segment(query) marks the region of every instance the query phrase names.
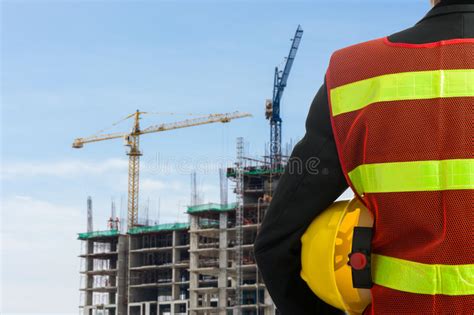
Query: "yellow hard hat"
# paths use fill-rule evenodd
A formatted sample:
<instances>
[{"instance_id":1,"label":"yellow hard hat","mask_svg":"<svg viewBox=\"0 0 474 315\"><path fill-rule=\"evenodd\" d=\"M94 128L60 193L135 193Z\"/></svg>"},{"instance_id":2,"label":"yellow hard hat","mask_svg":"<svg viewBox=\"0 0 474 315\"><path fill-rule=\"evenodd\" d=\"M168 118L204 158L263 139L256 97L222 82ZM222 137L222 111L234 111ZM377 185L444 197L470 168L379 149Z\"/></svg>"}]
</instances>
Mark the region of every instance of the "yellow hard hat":
<instances>
[{"instance_id":1,"label":"yellow hard hat","mask_svg":"<svg viewBox=\"0 0 474 315\"><path fill-rule=\"evenodd\" d=\"M356 199L350 200L336 202L314 219L301 239L302 243L301 261L302 265L301 276L316 295L327 303L350 314L361 314L371 301L370 289L357 289L352 287L352 279L351 268L348 264L348 256L352 249L353 227L373 227L372 214Z\"/></svg>"}]
</instances>

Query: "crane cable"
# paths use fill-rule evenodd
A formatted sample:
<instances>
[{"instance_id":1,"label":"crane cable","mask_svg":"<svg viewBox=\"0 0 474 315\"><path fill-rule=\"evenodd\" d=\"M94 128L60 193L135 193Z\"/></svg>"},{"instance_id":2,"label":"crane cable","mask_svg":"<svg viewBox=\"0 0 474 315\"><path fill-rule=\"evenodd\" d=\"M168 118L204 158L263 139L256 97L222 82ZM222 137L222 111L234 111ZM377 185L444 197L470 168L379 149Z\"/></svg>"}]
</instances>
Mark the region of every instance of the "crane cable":
<instances>
[{"instance_id":1,"label":"crane cable","mask_svg":"<svg viewBox=\"0 0 474 315\"><path fill-rule=\"evenodd\" d=\"M185 113L167 112L166 112L140 112L141 114L162 115L178 115L193 116L204 117L210 115L208 114ZM91 136L97 136L111 129L126 120L129 119L135 115L135 113L133 113L115 122L111 125L92 134Z\"/></svg>"},{"instance_id":2,"label":"crane cable","mask_svg":"<svg viewBox=\"0 0 474 315\"><path fill-rule=\"evenodd\" d=\"M135 114L130 114L132 115L129 115L112 124L112 125L101 130L100 130L90 136L97 136L105 132L106 131L111 129L119 124L124 121L132 117Z\"/></svg>"}]
</instances>

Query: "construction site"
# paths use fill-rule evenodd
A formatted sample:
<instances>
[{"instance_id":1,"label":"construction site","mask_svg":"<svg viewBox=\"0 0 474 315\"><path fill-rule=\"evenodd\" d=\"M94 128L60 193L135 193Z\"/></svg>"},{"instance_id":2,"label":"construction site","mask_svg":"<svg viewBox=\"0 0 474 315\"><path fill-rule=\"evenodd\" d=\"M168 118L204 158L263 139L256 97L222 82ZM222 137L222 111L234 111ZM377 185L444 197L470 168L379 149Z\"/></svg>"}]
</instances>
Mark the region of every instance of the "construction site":
<instances>
[{"instance_id":1,"label":"construction site","mask_svg":"<svg viewBox=\"0 0 474 315\"><path fill-rule=\"evenodd\" d=\"M140 116L145 113L138 111L125 118L133 119L132 132L97 135L75 139L73 148L81 148L88 143L120 138L124 139L129 147L128 196L126 222L116 217L114 204L106 229L93 230L92 198L87 201L87 231L77 234L81 244L80 296L79 311L85 315L185 315L229 314L236 315L273 315L278 313L262 279L254 256L253 245L275 189L288 161L291 145L282 153L280 103L303 32L298 26L283 70L275 68L273 97L265 102L265 118L269 121L270 129L269 150L258 159L245 156L244 138L236 138L235 162L220 170L220 200L213 203L200 204L196 195L196 173L191 174L191 199L187 207L187 221L159 224L152 223L138 214L140 157L139 138L145 134L220 122L224 123L250 115L245 113L218 114L167 124L145 127L140 126ZM235 201L229 202L229 187Z\"/></svg>"}]
</instances>

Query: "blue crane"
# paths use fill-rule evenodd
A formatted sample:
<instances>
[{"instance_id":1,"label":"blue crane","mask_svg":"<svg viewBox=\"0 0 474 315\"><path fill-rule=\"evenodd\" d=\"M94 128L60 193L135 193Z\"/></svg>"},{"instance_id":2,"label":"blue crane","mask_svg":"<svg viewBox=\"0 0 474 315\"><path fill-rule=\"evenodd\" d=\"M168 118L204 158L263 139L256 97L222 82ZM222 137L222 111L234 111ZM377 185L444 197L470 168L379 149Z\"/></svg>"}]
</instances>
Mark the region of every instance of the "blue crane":
<instances>
[{"instance_id":1,"label":"blue crane","mask_svg":"<svg viewBox=\"0 0 474 315\"><path fill-rule=\"evenodd\" d=\"M265 113L266 119L270 120L270 160L272 165L277 166L281 164L282 121L280 114L280 105L284 90L287 84L288 78L303 34L303 30L300 25L299 25L292 40L292 45L288 56L286 59L286 63L283 71L280 71L278 67L275 68L274 80L273 99L266 102L266 111Z\"/></svg>"}]
</instances>

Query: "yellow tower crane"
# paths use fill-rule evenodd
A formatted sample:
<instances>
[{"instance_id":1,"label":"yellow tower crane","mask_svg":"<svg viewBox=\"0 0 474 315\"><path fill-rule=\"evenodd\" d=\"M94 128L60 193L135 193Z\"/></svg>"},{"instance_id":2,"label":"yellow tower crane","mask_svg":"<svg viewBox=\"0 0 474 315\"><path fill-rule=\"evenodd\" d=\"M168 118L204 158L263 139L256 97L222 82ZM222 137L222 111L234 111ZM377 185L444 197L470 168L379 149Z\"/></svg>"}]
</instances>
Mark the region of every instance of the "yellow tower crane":
<instances>
[{"instance_id":1,"label":"yellow tower crane","mask_svg":"<svg viewBox=\"0 0 474 315\"><path fill-rule=\"evenodd\" d=\"M150 126L144 129L140 129L140 123L141 115L148 113L137 111L122 120L133 118L134 122L131 132L121 132L105 134L98 134L88 137L75 139L72 145L73 148L82 148L87 143L97 142L107 140L121 138L125 140L125 145L131 147L127 153L129 157L128 184L128 227L129 229L137 225L138 217L139 183L139 159L142 154L139 148L139 140L141 135L146 134L201 125L220 122L226 123L232 120L251 116L251 114L238 112L222 114L211 114L206 116L170 123L164 123Z\"/></svg>"}]
</instances>

